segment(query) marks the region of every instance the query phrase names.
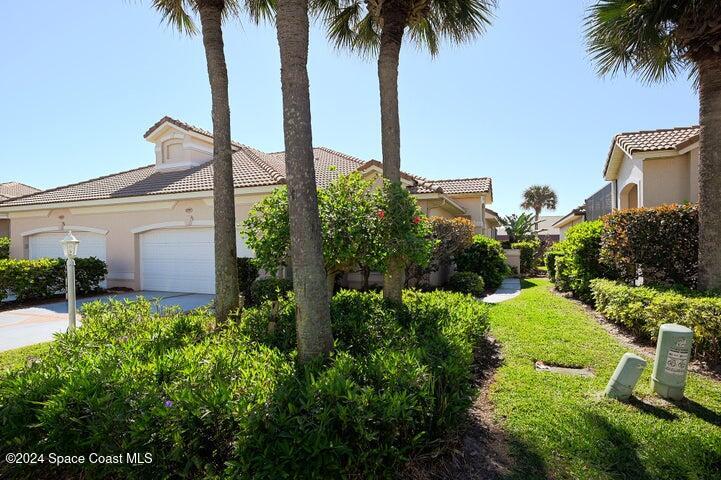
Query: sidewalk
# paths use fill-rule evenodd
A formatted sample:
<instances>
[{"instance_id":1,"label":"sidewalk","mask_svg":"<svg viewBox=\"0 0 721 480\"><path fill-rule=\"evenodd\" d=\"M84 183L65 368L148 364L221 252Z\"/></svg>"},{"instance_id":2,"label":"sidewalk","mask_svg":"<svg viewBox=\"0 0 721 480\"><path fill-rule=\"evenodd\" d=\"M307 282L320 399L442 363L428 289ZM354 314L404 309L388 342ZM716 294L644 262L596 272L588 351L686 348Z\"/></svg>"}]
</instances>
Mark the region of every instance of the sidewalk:
<instances>
[{"instance_id":1,"label":"sidewalk","mask_svg":"<svg viewBox=\"0 0 721 480\"><path fill-rule=\"evenodd\" d=\"M495 304L509 300L517 296L521 293L521 286L520 279L516 278L506 278L498 289L494 293L483 298L483 302Z\"/></svg>"}]
</instances>

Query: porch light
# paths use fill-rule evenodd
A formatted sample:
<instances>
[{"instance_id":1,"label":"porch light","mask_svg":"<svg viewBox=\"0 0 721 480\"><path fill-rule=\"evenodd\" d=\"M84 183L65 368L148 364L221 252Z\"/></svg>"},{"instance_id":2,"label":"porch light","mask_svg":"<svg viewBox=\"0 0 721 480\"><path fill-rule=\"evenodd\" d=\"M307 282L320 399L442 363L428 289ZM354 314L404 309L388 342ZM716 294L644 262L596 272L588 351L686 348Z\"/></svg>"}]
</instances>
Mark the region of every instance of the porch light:
<instances>
[{"instance_id":1,"label":"porch light","mask_svg":"<svg viewBox=\"0 0 721 480\"><path fill-rule=\"evenodd\" d=\"M73 331L76 327L76 306L75 271L75 260L80 242L69 230L66 236L61 242L64 254L66 258L67 278L68 317L69 321L68 331Z\"/></svg>"}]
</instances>

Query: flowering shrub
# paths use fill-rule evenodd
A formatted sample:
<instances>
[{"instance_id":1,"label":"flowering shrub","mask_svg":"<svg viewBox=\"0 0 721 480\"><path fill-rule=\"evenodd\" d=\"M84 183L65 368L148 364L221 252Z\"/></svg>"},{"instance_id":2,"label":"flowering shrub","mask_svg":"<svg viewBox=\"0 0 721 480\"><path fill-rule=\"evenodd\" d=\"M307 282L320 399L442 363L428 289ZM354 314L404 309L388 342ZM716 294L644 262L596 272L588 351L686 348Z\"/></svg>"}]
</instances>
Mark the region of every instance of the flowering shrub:
<instances>
[{"instance_id":1,"label":"flowering shrub","mask_svg":"<svg viewBox=\"0 0 721 480\"><path fill-rule=\"evenodd\" d=\"M0 477L5 478L360 478L386 477L399 468L409 455L429 447L458 420L469 405L473 386L471 370L474 348L486 329L488 307L465 295L446 292L421 293L407 290L403 305L390 305L379 294L342 291L332 300L332 320L337 349L326 363L301 366L295 362L295 318L292 297L281 299L276 307L267 304L245 310L239 318L214 331L210 313L173 311L156 314L150 301L96 303L84 306L82 327L70 333L59 335L42 361L11 372L0 379L0 451L69 455L151 453L152 463L138 465L101 463L28 465L0 462Z\"/></svg>"},{"instance_id":2,"label":"flowering shrub","mask_svg":"<svg viewBox=\"0 0 721 480\"><path fill-rule=\"evenodd\" d=\"M675 323L687 326L694 331L694 355L698 358L706 361L711 364L721 364L721 296L683 290L674 290L655 287L634 287L604 279L596 279L590 282L596 309L610 320L622 324L637 335L656 341L660 325L664 323Z\"/></svg>"},{"instance_id":3,"label":"flowering shrub","mask_svg":"<svg viewBox=\"0 0 721 480\"><path fill-rule=\"evenodd\" d=\"M669 285L678 284L693 288L696 284L698 263L698 209L696 205L664 205L656 208L641 208L616 211L604 217L604 228L600 253L601 261L614 271L619 278L632 284L641 275L645 284L654 284Z\"/></svg>"},{"instance_id":4,"label":"flowering shrub","mask_svg":"<svg viewBox=\"0 0 721 480\"><path fill-rule=\"evenodd\" d=\"M48 298L65 291L66 278L65 259L58 258L54 259L46 258L32 260L22 259L12 259L0 260L0 300L4 299L7 291L13 293L19 301ZM78 294L88 294L99 290L99 286L107 274L106 263L94 257L76 259L76 290Z\"/></svg>"},{"instance_id":5,"label":"flowering shrub","mask_svg":"<svg viewBox=\"0 0 721 480\"><path fill-rule=\"evenodd\" d=\"M473 239L472 244L455 257L456 264L459 271L463 271L474 272L482 277L487 288L494 289L498 287L510 270L507 264L507 260L500 242L482 235L476 235Z\"/></svg>"}]
</instances>

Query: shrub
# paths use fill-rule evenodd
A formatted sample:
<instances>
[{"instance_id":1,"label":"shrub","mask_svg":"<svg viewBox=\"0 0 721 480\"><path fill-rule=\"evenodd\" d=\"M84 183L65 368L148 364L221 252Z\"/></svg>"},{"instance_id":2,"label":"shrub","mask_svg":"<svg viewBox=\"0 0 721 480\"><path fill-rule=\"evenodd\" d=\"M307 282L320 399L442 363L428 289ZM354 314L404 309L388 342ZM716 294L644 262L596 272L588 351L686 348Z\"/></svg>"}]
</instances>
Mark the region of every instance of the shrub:
<instances>
[{"instance_id":1,"label":"shrub","mask_svg":"<svg viewBox=\"0 0 721 480\"><path fill-rule=\"evenodd\" d=\"M37 466L0 463L0 478L79 478L386 478L413 453L433 445L444 431L455 424L471 401L473 349L486 329L488 307L466 295L448 292L405 292L403 305L386 303L379 294L342 291L332 299L332 318L337 350L326 362L301 366L295 364L293 296L281 299L273 314L269 304L245 310L236 322L228 322L222 330L212 330L213 318L206 312L167 312L159 316L148 301L99 303L84 306L82 329L59 335L42 362L13 371L0 380L0 450L77 455L149 452L153 461L143 465L87 463Z\"/></svg>"},{"instance_id":2,"label":"shrub","mask_svg":"<svg viewBox=\"0 0 721 480\"><path fill-rule=\"evenodd\" d=\"M544 259L545 265L547 269L547 274L550 279L553 280L555 279L555 275L556 269L555 265L557 257L562 255L561 247L556 247L557 243L553 247L549 248L545 255Z\"/></svg>"},{"instance_id":3,"label":"shrub","mask_svg":"<svg viewBox=\"0 0 721 480\"><path fill-rule=\"evenodd\" d=\"M259 277L259 271L252 258L244 257L237 257L237 265L240 293L243 295L245 304L250 305L252 301L251 296L251 289L253 282Z\"/></svg>"},{"instance_id":4,"label":"shrub","mask_svg":"<svg viewBox=\"0 0 721 480\"><path fill-rule=\"evenodd\" d=\"M501 244L496 240L480 235L476 235L473 240L473 243L455 258L456 264L459 271L463 271L474 272L482 277L487 288L494 289L498 287L510 270L507 264L507 259L503 251Z\"/></svg>"},{"instance_id":5,"label":"shrub","mask_svg":"<svg viewBox=\"0 0 721 480\"><path fill-rule=\"evenodd\" d=\"M446 289L451 291L470 294L476 297L480 297L483 296L485 289L483 278L473 272L458 272L451 276L451 277L445 286Z\"/></svg>"},{"instance_id":6,"label":"shrub","mask_svg":"<svg viewBox=\"0 0 721 480\"><path fill-rule=\"evenodd\" d=\"M293 284L291 280L273 277L268 277L255 280L250 287L250 297L252 301L252 304L256 305L271 300L276 300L284 296L293 289Z\"/></svg>"},{"instance_id":7,"label":"shrub","mask_svg":"<svg viewBox=\"0 0 721 480\"><path fill-rule=\"evenodd\" d=\"M0 237L0 260L9 258L10 242L10 241L9 237Z\"/></svg>"},{"instance_id":8,"label":"shrub","mask_svg":"<svg viewBox=\"0 0 721 480\"><path fill-rule=\"evenodd\" d=\"M697 357L711 364L721 364L721 296L683 290L677 290L654 287L635 287L604 279L597 279L590 282L597 310L610 320L624 325L637 335L656 341L660 324L667 323L675 323L687 326L694 331L694 353Z\"/></svg>"},{"instance_id":9,"label":"shrub","mask_svg":"<svg viewBox=\"0 0 721 480\"><path fill-rule=\"evenodd\" d=\"M568 229L565 240L558 243L555 249L560 253L554 257L554 280L557 288L562 291L570 291L581 300L590 301L591 295L589 284L591 279L608 275L607 269L599 262L599 254L603 225L602 221L592 221L578 224Z\"/></svg>"},{"instance_id":10,"label":"shrub","mask_svg":"<svg viewBox=\"0 0 721 480\"><path fill-rule=\"evenodd\" d=\"M54 296L64 291L66 282L65 259L56 259L43 258L34 260L20 259L12 259L0 260L0 301L8 291L14 293L18 301L47 298ZM107 274L106 263L96 258L76 258L76 291L80 294L88 294L99 290L99 285Z\"/></svg>"},{"instance_id":11,"label":"shrub","mask_svg":"<svg viewBox=\"0 0 721 480\"><path fill-rule=\"evenodd\" d=\"M698 264L698 209L696 205L664 205L656 208L641 208L616 211L604 217L605 226L602 240L601 261L614 271L619 278L631 284L641 275L645 284L673 285L678 284L693 288L696 284Z\"/></svg>"},{"instance_id":12,"label":"shrub","mask_svg":"<svg viewBox=\"0 0 721 480\"><path fill-rule=\"evenodd\" d=\"M511 248L520 250L520 263L521 269L520 273L525 274L531 273L534 269L538 253L541 247L541 243L539 239L536 238L522 241L511 244Z\"/></svg>"},{"instance_id":13,"label":"shrub","mask_svg":"<svg viewBox=\"0 0 721 480\"><path fill-rule=\"evenodd\" d=\"M453 258L472 243L474 234L474 225L469 219L461 218L428 217L428 221L431 228L431 238L435 245L429 264L425 267L412 263L408 267L406 271L406 286L417 286L429 280L429 275L451 265Z\"/></svg>"}]
</instances>

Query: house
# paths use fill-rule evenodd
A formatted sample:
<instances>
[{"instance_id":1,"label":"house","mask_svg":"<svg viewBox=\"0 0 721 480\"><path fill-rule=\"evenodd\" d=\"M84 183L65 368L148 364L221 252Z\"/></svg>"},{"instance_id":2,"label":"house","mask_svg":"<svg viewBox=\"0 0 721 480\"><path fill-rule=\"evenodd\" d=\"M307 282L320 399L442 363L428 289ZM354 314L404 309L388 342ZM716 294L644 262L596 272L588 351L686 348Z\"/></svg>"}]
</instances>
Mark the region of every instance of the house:
<instances>
[{"instance_id":1,"label":"house","mask_svg":"<svg viewBox=\"0 0 721 480\"><path fill-rule=\"evenodd\" d=\"M165 116L146 131L144 138L155 145L155 161L149 165L0 202L0 213L11 220L11 257L16 258L61 257L60 240L68 229L80 240L79 256L96 256L108 263L108 286L147 290L214 293L214 285L212 136L210 132ZM486 205L493 202L491 178L429 180L404 172L401 181L417 199L425 214L447 217L463 216L474 222L477 233L489 232L494 224L486 219ZM243 221L254 204L286 182L284 152L266 153L239 143L233 143L233 169L237 222ZM317 183L321 188L340 175L358 171L370 178L380 177L383 165L376 161L365 161L324 147L314 148ZM238 234L238 256L253 256Z\"/></svg>"},{"instance_id":2,"label":"house","mask_svg":"<svg viewBox=\"0 0 721 480\"><path fill-rule=\"evenodd\" d=\"M612 209L658 206L664 204L675 203L698 202L699 134L700 128L696 126L678 128L622 133L614 137L603 171L604 179L611 182Z\"/></svg>"},{"instance_id":3,"label":"house","mask_svg":"<svg viewBox=\"0 0 721 480\"><path fill-rule=\"evenodd\" d=\"M559 230L559 239L563 240L568 229L573 226L584 221L593 221L611 212L612 210L612 185L608 183L592 195L585 199L584 203L556 221L553 226Z\"/></svg>"},{"instance_id":4,"label":"house","mask_svg":"<svg viewBox=\"0 0 721 480\"><path fill-rule=\"evenodd\" d=\"M4 183L0 183L0 202L13 198L15 198L31 194L39 191L40 190L19 182L6 182ZM10 221L6 214L0 213L0 237L8 237L10 234Z\"/></svg>"}]
</instances>

